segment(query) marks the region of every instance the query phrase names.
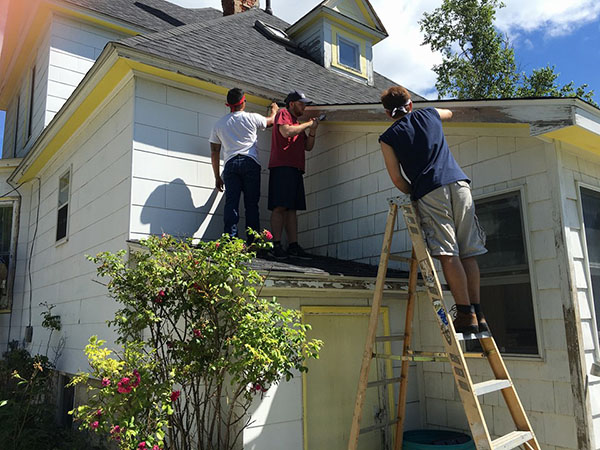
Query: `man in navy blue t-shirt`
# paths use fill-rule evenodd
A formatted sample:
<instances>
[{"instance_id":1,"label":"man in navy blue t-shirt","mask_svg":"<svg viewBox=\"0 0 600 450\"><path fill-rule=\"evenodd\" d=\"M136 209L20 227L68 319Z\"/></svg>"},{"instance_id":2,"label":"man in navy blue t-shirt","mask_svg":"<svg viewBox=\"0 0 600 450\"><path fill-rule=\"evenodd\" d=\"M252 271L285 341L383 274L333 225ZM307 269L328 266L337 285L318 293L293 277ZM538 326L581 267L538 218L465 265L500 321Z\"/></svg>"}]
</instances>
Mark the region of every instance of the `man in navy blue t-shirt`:
<instances>
[{"instance_id":1,"label":"man in navy blue t-shirt","mask_svg":"<svg viewBox=\"0 0 600 450\"><path fill-rule=\"evenodd\" d=\"M488 331L488 327L480 307L480 275L476 256L486 253L485 244L485 235L476 218L470 187L470 181L451 154L443 132L442 121L452 117L451 110L430 108L414 111L409 91L397 85L383 92L381 99L387 115L395 121L379 138L386 167L394 185L416 202L422 226L430 252L435 257L440 260L445 277L449 285L457 306L457 316L454 322L456 333L472 333Z\"/></svg>"}]
</instances>

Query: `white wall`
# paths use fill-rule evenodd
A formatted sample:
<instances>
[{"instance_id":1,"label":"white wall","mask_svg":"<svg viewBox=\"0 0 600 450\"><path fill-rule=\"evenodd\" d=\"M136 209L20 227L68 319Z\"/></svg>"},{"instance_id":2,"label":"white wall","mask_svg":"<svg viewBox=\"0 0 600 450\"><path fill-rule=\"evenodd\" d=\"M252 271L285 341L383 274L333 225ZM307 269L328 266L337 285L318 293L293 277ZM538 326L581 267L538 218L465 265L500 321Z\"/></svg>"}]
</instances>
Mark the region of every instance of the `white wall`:
<instances>
[{"instance_id":1,"label":"white wall","mask_svg":"<svg viewBox=\"0 0 600 450\"><path fill-rule=\"evenodd\" d=\"M23 340L24 327L28 324L31 303L31 317L34 328L33 343L29 346L30 351L44 353L48 335L40 326L42 309L38 306L41 301L56 304L54 314L60 315L63 328L59 335L55 333L51 345L55 346L61 336L65 339L66 345L58 365L59 370L72 373L88 368L83 349L91 335L97 334L103 338L112 339L114 331L108 329L105 322L113 317L115 303L106 296L106 287L94 282L95 267L84 255L93 255L101 251L116 251L126 247L129 213L133 104L133 81L130 82L83 126L83 130L65 145L45 166L39 174L41 191L36 180L28 183L22 193L21 223L12 325L10 339ZM56 245L56 227L59 177L70 167L72 171L69 210L69 233L67 242ZM36 236L31 267L32 290L30 299L29 271L26 264L35 233ZM7 328L8 316L1 316L0 327ZM39 204L37 235L35 230Z\"/></svg>"},{"instance_id":2,"label":"white wall","mask_svg":"<svg viewBox=\"0 0 600 450\"><path fill-rule=\"evenodd\" d=\"M44 125L48 124L66 101L99 56L107 42L115 41L128 36L113 30L103 28L58 14L54 14L52 20L49 43L49 60L47 76L48 87L47 92L47 105L44 117Z\"/></svg>"},{"instance_id":3,"label":"white wall","mask_svg":"<svg viewBox=\"0 0 600 450\"><path fill-rule=\"evenodd\" d=\"M223 233L223 195L215 190L208 138L215 122L230 110L224 106L224 98L210 93L195 92L136 77L136 92L134 138L132 201L130 239L141 239L149 235L163 233L209 239L215 239ZM258 148L262 166L260 211L261 209L261 224L266 227L269 219L266 204L268 181L267 165L270 148L270 129L259 134ZM243 201L240 201L240 228L245 229ZM258 112L266 113L259 107Z\"/></svg>"}]
</instances>

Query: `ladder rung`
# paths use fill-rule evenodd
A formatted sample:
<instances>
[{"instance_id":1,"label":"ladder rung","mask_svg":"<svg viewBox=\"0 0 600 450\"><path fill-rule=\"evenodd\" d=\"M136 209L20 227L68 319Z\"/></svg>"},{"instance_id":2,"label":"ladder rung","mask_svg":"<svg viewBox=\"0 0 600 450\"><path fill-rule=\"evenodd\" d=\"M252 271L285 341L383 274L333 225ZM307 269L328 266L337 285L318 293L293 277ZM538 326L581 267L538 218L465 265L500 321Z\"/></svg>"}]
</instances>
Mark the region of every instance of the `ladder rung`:
<instances>
[{"instance_id":1,"label":"ladder rung","mask_svg":"<svg viewBox=\"0 0 600 450\"><path fill-rule=\"evenodd\" d=\"M484 332L480 333L465 333L467 334L460 333L456 333L456 339L460 341L477 340L485 338L490 338L491 334L488 332Z\"/></svg>"},{"instance_id":2,"label":"ladder rung","mask_svg":"<svg viewBox=\"0 0 600 450\"><path fill-rule=\"evenodd\" d=\"M429 362L447 362L450 360L445 356L428 356L412 355L402 356L386 354L378 354L374 353L372 357L379 359L385 359L399 361Z\"/></svg>"},{"instance_id":3,"label":"ladder rung","mask_svg":"<svg viewBox=\"0 0 600 450\"><path fill-rule=\"evenodd\" d=\"M394 419L393 421L383 424L380 424L367 427L360 429L359 434L363 434L366 433L380 429L396 424L398 421L398 419Z\"/></svg>"},{"instance_id":4,"label":"ladder rung","mask_svg":"<svg viewBox=\"0 0 600 450\"><path fill-rule=\"evenodd\" d=\"M390 260L408 263L410 263L412 262L412 258L405 257L398 255L391 254L388 256Z\"/></svg>"},{"instance_id":5,"label":"ladder rung","mask_svg":"<svg viewBox=\"0 0 600 450\"><path fill-rule=\"evenodd\" d=\"M401 377L395 377L397 378L384 379L376 381L370 382L367 385L367 387L372 387L381 386L394 383L400 382L402 379Z\"/></svg>"},{"instance_id":6,"label":"ladder rung","mask_svg":"<svg viewBox=\"0 0 600 450\"><path fill-rule=\"evenodd\" d=\"M376 337L376 342L382 342L397 341L406 339L404 334L399 334L401 335L380 336Z\"/></svg>"},{"instance_id":7,"label":"ladder rung","mask_svg":"<svg viewBox=\"0 0 600 450\"><path fill-rule=\"evenodd\" d=\"M492 441L492 450L508 450L513 449L527 442L533 438L533 434L529 431L513 431L513 432Z\"/></svg>"},{"instance_id":8,"label":"ladder rung","mask_svg":"<svg viewBox=\"0 0 600 450\"><path fill-rule=\"evenodd\" d=\"M474 384L474 390L475 394L479 396L482 395L494 392L511 387L512 385L511 380L490 380Z\"/></svg>"}]
</instances>

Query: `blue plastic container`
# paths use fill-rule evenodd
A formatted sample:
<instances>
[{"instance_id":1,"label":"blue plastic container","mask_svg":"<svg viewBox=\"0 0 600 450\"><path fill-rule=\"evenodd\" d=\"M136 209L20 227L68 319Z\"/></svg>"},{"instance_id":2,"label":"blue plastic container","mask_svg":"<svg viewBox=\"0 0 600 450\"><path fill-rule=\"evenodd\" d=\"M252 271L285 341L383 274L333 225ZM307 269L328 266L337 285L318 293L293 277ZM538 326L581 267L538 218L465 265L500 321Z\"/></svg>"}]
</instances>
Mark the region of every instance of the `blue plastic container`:
<instances>
[{"instance_id":1,"label":"blue plastic container","mask_svg":"<svg viewBox=\"0 0 600 450\"><path fill-rule=\"evenodd\" d=\"M403 437L403 450L477 450L471 437L463 433L444 430L413 430L404 432Z\"/></svg>"}]
</instances>

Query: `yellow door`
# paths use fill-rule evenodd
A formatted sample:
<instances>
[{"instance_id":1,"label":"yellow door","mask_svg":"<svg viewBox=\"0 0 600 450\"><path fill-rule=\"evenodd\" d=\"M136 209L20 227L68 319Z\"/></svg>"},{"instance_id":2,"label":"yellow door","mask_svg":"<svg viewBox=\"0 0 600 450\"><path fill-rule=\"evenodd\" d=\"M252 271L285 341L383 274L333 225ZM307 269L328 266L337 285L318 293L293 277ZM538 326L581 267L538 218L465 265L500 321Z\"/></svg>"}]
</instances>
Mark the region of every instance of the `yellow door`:
<instances>
[{"instance_id":1,"label":"yellow door","mask_svg":"<svg viewBox=\"0 0 600 450\"><path fill-rule=\"evenodd\" d=\"M309 337L321 339L324 343L319 360L312 360L308 363L309 371L303 376L304 398L304 442L305 450L345 450L347 446L356 396L357 386L367 330L370 308L358 307L303 307L304 321L312 326ZM377 413L386 423L389 419L388 404L393 404L392 390L384 388L368 388L362 415L361 429L375 424ZM359 450L381 450L385 448L384 442L389 441L389 432L386 436L380 430L361 435L359 442ZM388 334L387 309L382 308L382 318L380 322L378 335ZM377 372L377 362L372 360L369 381L378 379ZM391 364L385 364L378 369L388 373L379 375L379 379L390 377Z\"/></svg>"}]
</instances>

